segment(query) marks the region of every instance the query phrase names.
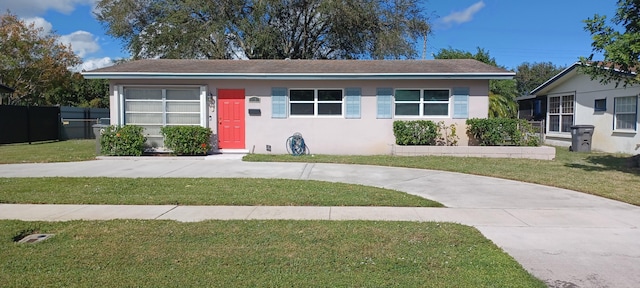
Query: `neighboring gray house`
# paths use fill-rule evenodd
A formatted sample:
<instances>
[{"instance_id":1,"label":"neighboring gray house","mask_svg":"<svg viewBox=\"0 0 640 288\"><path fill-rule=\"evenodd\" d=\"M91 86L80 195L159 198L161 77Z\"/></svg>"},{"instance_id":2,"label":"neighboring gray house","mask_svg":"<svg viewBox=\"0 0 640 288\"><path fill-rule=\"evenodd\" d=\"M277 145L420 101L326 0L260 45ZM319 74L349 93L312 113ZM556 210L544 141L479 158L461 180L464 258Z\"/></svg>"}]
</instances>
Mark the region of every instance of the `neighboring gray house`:
<instances>
[{"instance_id":1,"label":"neighboring gray house","mask_svg":"<svg viewBox=\"0 0 640 288\"><path fill-rule=\"evenodd\" d=\"M115 125L134 124L144 127L150 143L160 149L163 144L160 128L167 125L199 125L213 130L215 152L248 152L286 154L285 140L296 132L301 132L312 153L329 154L390 154L395 140L392 129L394 120L412 120L423 119L458 124L459 145L467 145L465 120L469 118L486 118L488 114L489 79L512 79L515 73L473 60L245 60L173 60L165 59L133 61L82 73L86 79L110 79L110 122Z\"/></svg>"},{"instance_id":2,"label":"neighboring gray house","mask_svg":"<svg viewBox=\"0 0 640 288\"><path fill-rule=\"evenodd\" d=\"M530 95L517 98L520 108L520 118L527 118L535 120L545 120L546 126L545 143L551 145L570 146L572 139L572 125L595 125L590 147L594 150L615 153L618 152L636 154L640 151L640 135L638 131L638 98L640 94L640 85L624 87L621 83L617 88L615 83L601 84L597 79L591 80L590 76L579 72L580 63L575 63L547 81L532 91Z\"/></svg>"}]
</instances>

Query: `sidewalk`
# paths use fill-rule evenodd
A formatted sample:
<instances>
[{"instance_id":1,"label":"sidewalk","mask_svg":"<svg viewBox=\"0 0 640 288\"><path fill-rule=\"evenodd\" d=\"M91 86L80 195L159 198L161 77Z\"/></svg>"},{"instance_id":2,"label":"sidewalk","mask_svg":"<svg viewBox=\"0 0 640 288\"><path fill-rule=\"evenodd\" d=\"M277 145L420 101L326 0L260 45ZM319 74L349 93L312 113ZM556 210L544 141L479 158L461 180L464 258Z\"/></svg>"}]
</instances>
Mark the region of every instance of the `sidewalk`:
<instances>
[{"instance_id":1,"label":"sidewalk","mask_svg":"<svg viewBox=\"0 0 640 288\"><path fill-rule=\"evenodd\" d=\"M188 206L166 205L77 205L73 204L59 205L17 204L0 204L0 219L12 219L30 221L64 221L81 219L86 220L140 219L151 220L174 220L182 222L193 222L209 220L360 220L395 221L444 221L460 223L472 226L521 227L529 227L527 223L511 215L507 210L501 209L436 208L410 207L351 207L281 206Z\"/></svg>"},{"instance_id":2,"label":"sidewalk","mask_svg":"<svg viewBox=\"0 0 640 288\"><path fill-rule=\"evenodd\" d=\"M239 177L305 179L360 184L393 189L428 198L444 204L447 208L340 207L190 206L159 205L155 206L93 205L28 205L0 204L0 219L59 221L75 219L90 219L101 220L121 218L152 219L168 219L180 221L199 221L211 219L273 219L442 221L455 222L473 226L512 256L530 272L552 287L636 287L640 280L640 207L568 190L506 180L448 172L414 169L356 165L289 163L253 163L212 157L211 158L157 158L107 159L94 161L66 163L0 165L0 177Z\"/></svg>"}]
</instances>

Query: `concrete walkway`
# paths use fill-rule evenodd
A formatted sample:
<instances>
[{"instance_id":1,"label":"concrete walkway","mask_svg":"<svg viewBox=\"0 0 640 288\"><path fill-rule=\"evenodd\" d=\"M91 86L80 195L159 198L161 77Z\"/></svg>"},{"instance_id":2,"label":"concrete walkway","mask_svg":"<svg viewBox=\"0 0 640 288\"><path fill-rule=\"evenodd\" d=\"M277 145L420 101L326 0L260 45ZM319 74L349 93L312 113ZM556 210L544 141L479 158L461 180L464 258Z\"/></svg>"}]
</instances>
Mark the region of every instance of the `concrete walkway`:
<instances>
[{"instance_id":1,"label":"concrete walkway","mask_svg":"<svg viewBox=\"0 0 640 288\"><path fill-rule=\"evenodd\" d=\"M288 163L261 163L243 162L232 156L200 158L111 158L93 161L66 163L0 165L0 177L50 177L54 176L95 177L235 177L307 179L368 185L393 189L424 197L443 203L447 208L338 207L192 206L159 205L155 206L91 205L24 205L0 204L0 219L59 221L75 219L171 219L179 221L198 221L210 219L308 219L333 220L446 221L472 225L512 256L535 276L543 280L551 287L637 287L640 279L640 207L563 189L479 176L428 170L357 165Z\"/></svg>"}]
</instances>

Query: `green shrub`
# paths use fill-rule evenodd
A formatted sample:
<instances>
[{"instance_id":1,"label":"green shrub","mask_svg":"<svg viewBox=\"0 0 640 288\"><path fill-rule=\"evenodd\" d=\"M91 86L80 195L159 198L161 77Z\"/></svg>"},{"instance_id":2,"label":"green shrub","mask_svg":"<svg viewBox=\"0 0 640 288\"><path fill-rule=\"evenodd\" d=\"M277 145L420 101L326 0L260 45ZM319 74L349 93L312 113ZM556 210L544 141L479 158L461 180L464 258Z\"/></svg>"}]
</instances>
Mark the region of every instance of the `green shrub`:
<instances>
[{"instance_id":1,"label":"green shrub","mask_svg":"<svg viewBox=\"0 0 640 288\"><path fill-rule=\"evenodd\" d=\"M106 127L101 136L101 152L103 155L114 156L139 156L143 154L145 147L146 137L144 137L142 127L133 125L115 126Z\"/></svg>"},{"instance_id":2,"label":"green shrub","mask_svg":"<svg viewBox=\"0 0 640 288\"><path fill-rule=\"evenodd\" d=\"M210 141L211 129L199 126L166 126L161 129L161 132L164 137L164 141L165 147L172 150L175 155L202 155L207 153L211 148Z\"/></svg>"},{"instance_id":3,"label":"green shrub","mask_svg":"<svg viewBox=\"0 0 640 288\"><path fill-rule=\"evenodd\" d=\"M394 121L393 126L394 135L396 139L396 144L401 145L435 145L438 134L438 127L434 122L426 120L417 120L413 121Z\"/></svg>"},{"instance_id":4,"label":"green shrub","mask_svg":"<svg viewBox=\"0 0 640 288\"><path fill-rule=\"evenodd\" d=\"M525 146L539 146L539 137L534 134L533 128L526 120L522 119L494 118L481 119L475 118L466 120L468 134L472 137L476 139L481 146L502 146L506 145Z\"/></svg>"},{"instance_id":5,"label":"green shrub","mask_svg":"<svg viewBox=\"0 0 640 288\"><path fill-rule=\"evenodd\" d=\"M456 133L457 129L457 125L455 123L447 126L444 121L439 121L437 124L437 131L438 137L436 140L436 145L441 146L457 146L459 138Z\"/></svg>"}]
</instances>

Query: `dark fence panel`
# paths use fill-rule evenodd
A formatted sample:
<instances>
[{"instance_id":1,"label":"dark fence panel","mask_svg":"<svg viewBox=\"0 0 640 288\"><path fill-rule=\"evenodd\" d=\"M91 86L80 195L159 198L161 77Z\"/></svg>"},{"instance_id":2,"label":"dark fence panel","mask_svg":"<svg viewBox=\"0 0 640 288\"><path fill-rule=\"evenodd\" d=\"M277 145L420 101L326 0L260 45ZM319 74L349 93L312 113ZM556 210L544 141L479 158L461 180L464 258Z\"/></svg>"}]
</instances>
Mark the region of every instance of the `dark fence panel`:
<instances>
[{"instance_id":1,"label":"dark fence panel","mask_svg":"<svg viewBox=\"0 0 640 288\"><path fill-rule=\"evenodd\" d=\"M61 137L63 139L95 139L92 126L98 123L98 119L109 117L109 108L91 108L69 107L62 106L61 109L61 118L62 122Z\"/></svg>"},{"instance_id":2,"label":"dark fence panel","mask_svg":"<svg viewBox=\"0 0 640 288\"><path fill-rule=\"evenodd\" d=\"M29 107L30 127L30 139L28 142L59 140L60 111L60 107L39 107L35 106L33 107Z\"/></svg>"},{"instance_id":3,"label":"dark fence panel","mask_svg":"<svg viewBox=\"0 0 640 288\"><path fill-rule=\"evenodd\" d=\"M60 111L59 107L18 106L5 105L0 105L0 144L23 143L28 143L40 141L48 141L59 140Z\"/></svg>"},{"instance_id":4,"label":"dark fence panel","mask_svg":"<svg viewBox=\"0 0 640 288\"><path fill-rule=\"evenodd\" d=\"M0 144L19 143L28 142L29 136L29 130L28 107L24 106L16 106L0 105Z\"/></svg>"}]
</instances>

